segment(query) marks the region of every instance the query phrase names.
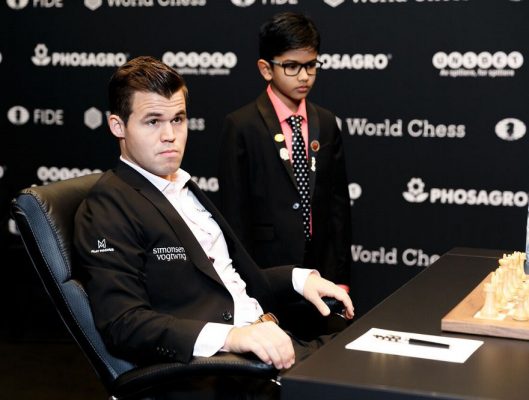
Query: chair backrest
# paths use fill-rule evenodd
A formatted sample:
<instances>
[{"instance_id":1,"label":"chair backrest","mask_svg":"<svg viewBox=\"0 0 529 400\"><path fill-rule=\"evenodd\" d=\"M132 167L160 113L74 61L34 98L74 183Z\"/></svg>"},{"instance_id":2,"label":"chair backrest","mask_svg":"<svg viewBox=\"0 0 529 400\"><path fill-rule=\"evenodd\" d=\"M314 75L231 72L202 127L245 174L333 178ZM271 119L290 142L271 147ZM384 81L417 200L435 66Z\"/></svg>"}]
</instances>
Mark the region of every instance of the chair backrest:
<instances>
[{"instance_id":1,"label":"chair backrest","mask_svg":"<svg viewBox=\"0 0 529 400\"><path fill-rule=\"evenodd\" d=\"M65 325L86 356L105 387L109 388L119 375L134 368L133 364L110 355L106 349L99 333L96 329L86 293L79 281L72 277L72 259L71 254L75 214L78 207L96 181L100 178L101 172L54 183L47 185L28 188L19 192L11 203L11 213L16 222L26 249L36 270Z\"/></svg>"}]
</instances>

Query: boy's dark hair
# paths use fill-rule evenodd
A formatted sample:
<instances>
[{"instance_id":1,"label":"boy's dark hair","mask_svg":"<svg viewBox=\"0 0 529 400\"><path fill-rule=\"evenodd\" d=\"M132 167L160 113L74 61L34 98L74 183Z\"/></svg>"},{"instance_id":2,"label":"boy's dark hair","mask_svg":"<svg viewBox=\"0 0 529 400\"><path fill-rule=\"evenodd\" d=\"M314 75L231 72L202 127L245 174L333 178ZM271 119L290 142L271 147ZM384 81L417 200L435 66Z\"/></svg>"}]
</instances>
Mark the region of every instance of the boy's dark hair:
<instances>
[{"instance_id":1,"label":"boy's dark hair","mask_svg":"<svg viewBox=\"0 0 529 400\"><path fill-rule=\"evenodd\" d=\"M112 76L109 83L108 90L110 112L118 116L127 124L130 115L132 111L132 97L135 92L152 92L168 98L181 89L182 89L187 100L187 88L184 80L176 71L159 60L155 58L147 56L141 56L131 60L117 69Z\"/></svg>"},{"instance_id":2,"label":"boy's dark hair","mask_svg":"<svg viewBox=\"0 0 529 400\"><path fill-rule=\"evenodd\" d=\"M280 55L289 50L304 49L314 49L318 54L320 47L320 35L313 21L305 15L292 12L284 12L275 15L264 23L260 28L259 37L259 58L266 60L271 60L276 56Z\"/></svg>"}]
</instances>

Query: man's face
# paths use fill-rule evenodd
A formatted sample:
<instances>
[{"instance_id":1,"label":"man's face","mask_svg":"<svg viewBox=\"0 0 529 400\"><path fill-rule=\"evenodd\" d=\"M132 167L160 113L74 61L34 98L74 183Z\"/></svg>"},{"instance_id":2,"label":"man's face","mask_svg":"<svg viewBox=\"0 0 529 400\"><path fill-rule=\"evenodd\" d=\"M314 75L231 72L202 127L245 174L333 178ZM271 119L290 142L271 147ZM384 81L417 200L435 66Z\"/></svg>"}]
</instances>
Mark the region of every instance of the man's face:
<instances>
[{"instance_id":1,"label":"man's face","mask_svg":"<svg viewBox=\"0 0 529 400\"><path fill-rule=\"evenodd\" d=\"M158 94L151 92L135 92L132 99L132 112L125 126L119 117L112 115L108 118L112 133L120 139L121 156L155 175L171 180L180 166L184 153L187 137L187 125L185 97L183 91L179 90L168 99ZM121 127L115 127L116 122L121 121Z\"/></svg>"},{"instance_id":2,"label":"man's face","mask_svg":"<svg viewBox=\"0 0 529 400\"><path fill-rule=\"evenodd\" d=\"M316 79L316 75L308 75L306 70L303 67L297 76L286 76L283 66L270 64L270 75L272 91L292 110L296 110L299 102L308 95ZM316 61L317 57L317 52L313 49L297 49L288 51L278 56L274 57L274 61L282 62L282 64L294 62L300 64L304 64L311 61Z\"/></svg>"}]
</instances>

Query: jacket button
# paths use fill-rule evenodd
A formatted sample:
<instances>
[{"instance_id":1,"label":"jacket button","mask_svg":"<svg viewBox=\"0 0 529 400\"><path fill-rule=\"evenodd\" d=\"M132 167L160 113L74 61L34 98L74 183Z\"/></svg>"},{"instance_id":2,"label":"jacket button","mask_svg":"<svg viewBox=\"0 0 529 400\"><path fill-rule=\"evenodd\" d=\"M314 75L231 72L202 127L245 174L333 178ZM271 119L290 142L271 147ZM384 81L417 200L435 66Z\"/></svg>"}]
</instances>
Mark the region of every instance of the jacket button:
<instances>
[{"instance_id":1,"label":"jacket button","mask_svg":"<svg viewBox=\"0 0 529 400\"><path fill-rule=\"evenodd\" d=\"M231 312L229 311L225 311L222 315L222 317L224 321L228 321L232 320L233 317Z\"/></svg>"},{"instance_id":2,"label":"jacket button","mask_svg":"<svg viewBox=\"0 0 529 400\"><path fill-rule=\"evenodd\" d=\"M294 210L298 210L300 208L300 204L297 202L295 202L292 206L292 207Z\"/></svg>"}]
</instances>

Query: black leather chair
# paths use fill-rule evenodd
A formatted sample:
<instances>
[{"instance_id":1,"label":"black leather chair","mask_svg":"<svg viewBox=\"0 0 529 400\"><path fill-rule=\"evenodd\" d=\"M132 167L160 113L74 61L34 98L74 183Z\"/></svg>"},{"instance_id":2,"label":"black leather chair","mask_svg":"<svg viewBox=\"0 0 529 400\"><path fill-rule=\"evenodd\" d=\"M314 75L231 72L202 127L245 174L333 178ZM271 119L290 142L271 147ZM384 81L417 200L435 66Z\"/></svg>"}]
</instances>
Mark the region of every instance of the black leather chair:
<instances>
[{"instance_id":1,"label":"black leather chair","mask_svg":"<svg viewBox=\"0 0 529 400\"><path fill-rule=\"evenodd\" d=\"M208 358L195 358L189 364L175 363L167 363L143 367L138 367L124 360L115 357L108 353L95 326L86 293L79 281L72 277L72 263L71 252L74 218L77 208L101 174L92 174L46 185L28 188L19 192L12 202L11 213L17 224L22 240L36 270L66 327L87 358L106 389L111 399L135 399L149 397L163 390L167 390L178 385L178 380L193 377L226 375L270 379L274 379L278 372L274 368L249 356L237 355L227 353Z\"/></svg>"}]
</instances>

